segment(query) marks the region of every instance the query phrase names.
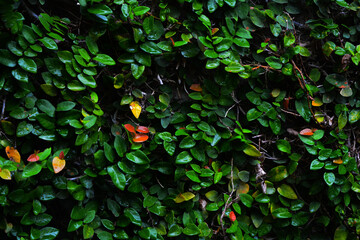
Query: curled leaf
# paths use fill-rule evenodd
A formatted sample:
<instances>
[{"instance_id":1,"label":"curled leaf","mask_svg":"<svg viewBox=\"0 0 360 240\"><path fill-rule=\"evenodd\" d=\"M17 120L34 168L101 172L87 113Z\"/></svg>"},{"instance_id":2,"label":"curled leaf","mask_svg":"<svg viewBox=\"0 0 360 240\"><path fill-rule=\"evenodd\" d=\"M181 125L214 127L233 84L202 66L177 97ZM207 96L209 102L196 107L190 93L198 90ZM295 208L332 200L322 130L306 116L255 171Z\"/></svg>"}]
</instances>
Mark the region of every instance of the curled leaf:
<instances>
[{"instance_id":1,"label":"curled leaf","mask_svg":"<svg viewBox=\"0 0 360 240\"><path fill-rule=\"evenodd\" d=\"M124 126L126 130L132 133L135 133L135 128L130 124L125 124Z\"/></svg>"},{"instance_id":2,"label":"curled leaf","mask_svg":"<svg viewBox=\"0 0 360 240\"><path fill-rule=\"evenodd\" d=\"M300 135L307 136L312 136L313 134L313 133L312 129L308 128L304 129L300 131Z\"/></svg>"},{"instance_id":3,"label":"curled leaf","mask_svg":"<svg viewBox=\"0 0 360 240\"><path fill-rule=\"evenodd\" d=\"M66 162L65 160L60 158L61 157L54 157L52 162L53 168L55 174L60 172L60 171L64 169Z\"/></svg>"},{"instance_id":4,"label":"curled leaf","mask_svg":"<svg viewBox=\"0 0 360 240\"><path fill-rule=\"evenodd\" d=\"M134 101L130 103L130 109L135 117L135 118L139 118L140 114L142 109L139 103L140 102Z\"/></svg>"},{"instance_id":5,"label":"curled leaf","mask_svg":"<svg viewBox=\"0 0 360 240\"><path fill-rule=\"evenodd\" d=\"M143 126L137 126L136 131L142 133L149 133L149 129L147 127Z\"/></svg>"},{"instance_id":6,"label":"curled leaf","mask_svg":"<svg viewBox=\"0 0 360 240\"><path fill-rule=\"evenodd\" d=\"M144 134L135 134L135 135L132 140L134 142L140 143L141 142L146 142L144 141L148 140L148 136Z\"/></svg>"},{"instance_id":7,"label":"curled leaf","mask_svg":"<svg viewBox=\"0 0 360 240\"><path fill-rule=\"evenodd\" d=\"M40 151L36 151L28 157L27 161L31 162L35 162L39 160L41 158L37 155L39 152Z\"/></svg>"},{"instance_id":8,"label":"curled leaf","mask_svg":"<svg viewBox=\"0 0 360 240\"><path fill-rule=\"evenodd\" d=\"M192 84L190 87L190 89L194 91L201 92L202 90L201 86L199 85L201 84Z\"/></svg>"},{"instance_id":9,"label":"curled leaf","mask_svg":"<svg viewBox=\"0 0 360 240\"><path fill-rule=\"evenodd\" d=\"M19 153L15 148L14 150L14 147L7 146L5 150L7 155L9 159L18 163L20 163L21 159L21 157Z\"/></svg>"},{"instance_id":10,"label":"curled leaf","mask_svg":"<svg viewBox=\"0 0 360 240\"><path fill-rule=\"evenodd\" d=\"M3 169L1 170L0 168L0 177L5 180L11 180L11 174L9 170L7 169Z\"/></svg>"}]
</instances>

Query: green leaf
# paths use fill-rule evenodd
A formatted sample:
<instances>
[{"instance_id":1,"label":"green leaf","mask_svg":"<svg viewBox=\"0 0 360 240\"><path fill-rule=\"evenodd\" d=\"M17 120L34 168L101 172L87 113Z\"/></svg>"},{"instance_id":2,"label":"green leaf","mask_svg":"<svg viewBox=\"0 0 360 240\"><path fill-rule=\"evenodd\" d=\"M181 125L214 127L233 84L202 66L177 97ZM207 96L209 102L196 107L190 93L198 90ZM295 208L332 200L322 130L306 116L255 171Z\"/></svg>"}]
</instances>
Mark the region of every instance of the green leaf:
<instances>
[{"instance_id":1,"label":"green leaf","mask_svg":"<svg viewBox=\"0 0 360 240\"><path fill-rule=\"evenodd\" d=\"M347 112L341 112L341 113L338 118L338 126L340 130L342 129L346 126L348 118L347 117Z\"/></svg>"},{"instance_id":2,"label":"green leaf","mask_svg":"<svg viewBox=\"0 0 360 240\"><path fill-rule=\"evenodd\" d=\"M133 75L135 79L139 79L143 73L145 69L145 66L136 64L134 63L131 64L131 69L132 75Z\"/></svg>"},{"instance_id":3,"label":"green leaf","mask_svg":"<svg viewBox=\"0 0 360 240\"><path fill-rule=\"evenodd\" d=\"M278 208L276 209L272 212L272 215L277 218L291 218L292 216L292 214L287 210L289 209L283 208Z\"/></svg>"},{"instance_id":4,"label":"green leaf","mask_svg":"<svg viewBox=\"0 0 360 240\"><path fill-rule=\"evenodd\" d=\"M22 122L20 122L17 127L16 134L17 137L23 137L29 134L33 129L33 125L24 121ZM4 126L3 127L4 129Z\"/></svg>"},{"instance_id":5,"label":"green leaf","mask_svg":"<svg viewBox=\"0 0 360 240\"><path fill-rule=\"evenodd\" d=\"M56 87L50 84L41 84L40 86L43 91L48 95L53 97L57 95L57 91Z\"/></svg>"},{"instance_id":6,"label":"green leaf","mask_svg":"<svg viewBox=\"0 0 360 240\"><path fill-rule=\"evenodd\" d=\"M115 155L111 146L106 142L104 144L104 149L105 157L111 162L113 162L115 158Z\"/></svg>"},{"instance_id":7,"label":"green leaf","mask_svg":"<svg viewBox=\"0 0 360 240\"><path fill-rule=\"evenodd\" d=\"M344 75L336 74L330 74L325 77L326 81L335 86L339 88L344 88L349 87L349 85L348 81L345 77Z\"/></svg>"},{"instance_id":8,"label":"green leaf","mask_svg":"<svg viewBox=\"0 0 360 240\"><path fill-rule=\"evenodd\" d=\"M285 140L277 140L276 144L278 149L283 152L290 154L291 154L291 146L289 142Z\"/></svg>"},{"instance_id":9,"label":"green leaf","mask_svg":"<svg viewBox=\"0 0 360 240\"><path fill-rule=\"evenodd\" d=\"M28 76L26 72L19 68L18 68L14 70L11 71L13 72L11 72L15 79L20 80L18 81L23 82L27 83L28 81Z\"/></svg>"},{"instance_id":10,"label":"green leaf","mask_svg":"<svg viewBox=\"0 0 360 240\"><path fill-rule=\"evenodd\" d=\"M184 151L178 154L175 162L178 164L184 164L188 163L192 161L192 156L186 151Z\"/></svg>"},{"instance_id":11,"label":"green leaf","mask_svg":"<svg viewBox=\"0 0 360 240\"><path fill-rule=\"evenodd\" d=\"M261 28L265 27L264 23L266 22L266 17L264 13L258 9L256 8L252 8L254 9L250 10L250 18L253 24Z\"/></svg>"},{"instance_id":12,"label":"green leaf","mask_svg":"<svg viewBox=\"0 0 360 240\"><path fill-rule=\"evenodd\" d=\"M108 167L107 166L107 171L110 176L112 180L112 181L116 187L123 191L125 189L126 181L125 175L121 172L120 172L119 168L115 165L113 165Z\"/></svg>"},{"instance_id":13,"label":"green leaf","mask_svg":"<svg viewBox=\"0 0 360 240\"><path fill-rule=\"evenodd\" d=\"M141 43L140 47L142 50L150 54L155 55L160 55L162 52L160 48L153 42L146 42L142 44Z\"/></svg>"},{"instance_id":14,"label":"green leaf","mask_svg":"<svg viewBox=\"0 0 360 240\"><path fill-rule=\"evenodd\" d=\"M36 103L37 107L42 111L46 113L48 116L53 117L55 116L55 108L48 100L44 99L38 99Z\"/></svg>"},{"instance_id":15,"label":"green leaf","mask_svg":"<svg viewBox=\"0 0 360 240\"><path fill-rule=\"evenodd\" d=\"M257 119L258 118L262 115L262 112L261 112L254 108L253 108L249 110L246 115L248 121L252 121Z\"/></svg>"},{"instance_id":16,"label":"green leaf","mask_svg":"<svg viewBox=\"0 0 360 240\"><path fill-rule=\"evenodd\" d=\"M319 208L320 208L321 204L320 202L311 202L309 205L309 212L312 213L316 212Z\"/></svg>"},{"instance_id":17,"label":"green leaf","mask_svg":"<svg viewBox=\"0 0 360 240\"><path fill-rule=\"evenodd\" d=\"M348 236L348 232L347 228L343 225L341 224L340 226L336 228L334 235L334 240L346 240Z\"/></svg>"},{"instance_id":18,"label":"green leaf","mask_svg":"<svg viewBox=\"0 0 360 240\"><path fill-rule=\"evenodd\" d=\"M254 201L253 197L248 194L240 194L239 197L240 195L240 200L246 207L251 208L252 206L253 201Z\"/></svg>"},{"instance_id":19,"label":"green leaf","mask_svg":"<svg viewBox=\"0 0 360 240\"><path fill-rule=\"evenodd\" d=\"M248 40L241 38L235 38L233 41L235 44L241 47L248 48L250 48L250 42L249 44Z\"/></svg>"},{"instance_id":20,"label":"green leaf","mask_svg":"<svg viewBox=\"0 0 360 240\"><path fill-rule=\"evenodd\" d=\"M40 239L45 240L51 240L56 238L59 233L59 230L55 228L51 227L45 227L40 230Z\"/></svg>"},{"instance_id":21,"label":"green leaf","mask_svg":"<svg viewBox=\"0 0 360 240\"><path fill-rule=\"evenodd\" d=\"M72 63L73 58L73 54L71 52L67 51L58 51L57 54L58 57L61 62L66 63Z\"/></svg>"},{"instance_id":22,"label":"green leaf","mask_svg":"<svg viewBox=\"0 0 360 240\"><path fill-rule=\"evenodd\" d=\"M242 151L246 154L253 157L260 157L262 155L260 151L254 146L249 144L248 146Z\"/></svg>"},{"instance_id":23,"label":"green leaf","mask_svg":"<svg viewBox=\"0 0 360 240\"><path fill-rule=\"evenodd\" d=\"M192 137L188 136L186 137L180 142L179 147L182 148L190 148L194 147L196 143Z\"/></svg>"},{"instance_id":24,"label":"green leaf","mask_svg":"<svg viewBox=\"0 0 360 240\"><path fill-rule=\"evenodd\" d=\"M8 50L4 49L0 49L0 64L2 64L8 67L15 67L16 65L16 57L11 54Z\"/></svg>"},{"instance_id":25,"label":"green leaf","mask_svg":"<svg viewBox=\"0 0 360 240\"><path fill-rule=\"evenodd\" d=\"M281 165L276 167L275 167L271 169L268 173L269 181L278 182L288 177L289 175L287 171L287 170L286 166Z\"/></svg>"},{"instance_id":26,"label":"green leaf","mask_svg":"<svg viewBox=\"0 0 360 240\"><path fill-rule=\"evenodd\" d=\"M119 157L123 157L125 153L127 148L126 143L124 139L125 138L119 137L121 136L116 136L115 138L114 145L116 152L119 156Z\"/></svg>"},{"instance_id":27,"label":"green leaf","mask_svg":"<svg viewBox=\"0 0 360 240\"><path fill-rule=\"evenodd\" d=\"M91 116L86 116L82 121L83 125L85 129L88 129L95 125L97 120L97 117L93 115L89 115Z\"/></svg>"},{"instance_id":28,"label":"green leaf","mask_svg":"<svg viewBox=\"0 0 360 240\"><path fill-rule=\"evenodd\" d=\"M265 60L269 65L271 67L275 69L280 69L282 68L282 64L279 58L278 58L274 56L269 56L271 57L267 57Z\"/></svg>"},{"instance_id":29,"label":"green leaf","mask_svg":"<svg viewBox=\"0 0 360 240\"><path fill-rule=\"evenodd\" d=\"M92 7L87 9L89 13L103 15L108 15L113 13L113 10L112 12L111 8L104 4L95 4L97 5L93 5Z\"/></svg>"},{"instance_id":30,"label":"green leaf","mask_svg":"<svg viewBox=\"0 0 360 240\"><path fill-rule=\"evenodd\" d=\"M134 8L133 11L135 16L139 16L144 14L148 12L149 10L150 12L150 8L145 6L138 6Z\"/></svg>"},{"instance_id":31,"label":"green leaf","mask_svg":"<svg viewBox=\"0 0 360 240\"><path fill-rule=\"evenodd\" d=\"M295 192L290 186L286 184L283 184L277 188L277 190L280 195L289 199L293 199L294 200L298 198Z\"/></svg>"},{"instance_id":32,"label":"green leaf","mask_svg":"<svg viewBox=\"0 0 360 240\"><path fill-rule=\"evenodd\" d=\"M44 38L38 40L41 41L44 45L45 47L51 50L58 50L58 47L55 41L52 39L48 37L44 37Z\"/></svg>"},{"instance_id":33,"label":"green leaf","mask_svg":"<svg viewBox=\"0 0 360 240\"><path fill-rule=\"evenodd\" d=\"M90 36L86 36L86 44L90 52L95 55L98 53L98 47L95 40Z\"/></svg>"},{"instance_id":34,"label":"green leaf","mask_svg":"<svg viewBox=\"0 0 360 240\"><path fill-rule=\"evenodd\" d=\"M95 88L97 85L95 80L92 76L86 75L82 73L80 74L78 74L77 77L80 81L82 83L86 86L93 88Z\"/></svg>"},{"instance_id":35,"label":"green leaf","mask_svg":"<svg viewBox=\"0 0 360 240\"><path fill-rule=\"evenodd\" d=\"M201 181L198 176L198 175L194 170L189 170L191 171L187 171L185 174L188 178L194 182L200 183Z\"/></svg>"},{"instance_id":36,"label":"green leaf","mask_svg":"<svg viewBox=\"0 0 360 240\"><path fill-rule=\"evenodd\" d=\"M225 70L228 72L234 73L238 73L245 70L245 69L240 63L236 62L231 62L226 68L225 66Z\"/></svg>"},{"instance_id":37,"label":"green leaf","mask_svg":"<svg viewBox=\"0 0 360 240\"><path fill-rule=\"evenodd\" d=\"M287 47L288 47L295 43L295 38L293 34L291 33L293 32L288 31L285 33L284 40L284 46Z\"/></svg>"},{"instance_id":38,"label":"green leaf","mask_svg":"<svg viewBox=\"0 0 360 240\"><path fill-rule=\"evenodd\" d=\"M356 109L352 109L349 114L349 118L348 119L350 124L357 122L360 118L360 110Z\"/></svg>"},{"instance_id":39,"label":"green leaf","mask_svg":"<svg viewBox=\"0 0 360 240\"><path fill-rule=\"evenodd\" d=\"M300 101L298 100L295 101L295 106L297 111L305 120L305 121L309 122L311 118L311 113L306 99L304 99Z\"/></svg>"},{"instance_id":40,"label":"green leaf","mask_svg":"<svg viewBox=\"0 0 360 240\"><path fill-rule=\"evenodd\" d=\"M140 150L136 150L135 152L131 152L126 154L126 158L131 161L137 164L143 165L141 164L146 164L150 163L150 160L145 153Z\"/></svg>"},{"instance_id":41,"label":"green leaf","mask_svg":"<svg viewBox=\"0 0 360 240\"><path fill-rule=\"evenodd\" d=\"M30 162L32 163L28 163L25 167L23 171L22 176L23 178L27 178L38 174L41 170L42 169L41 165L34 162Z\"/></svg>"},{"instance_id":42,"label":"green leaf","mask_svg":"<svg viewBox=\"0 0 360 240\"><path fill-rule=\"evenodd\" d=\"M48 129L54 129L55 127L54 119L49 117L49 116L43 113L41 113L37 115L36 116L37 121L45 128Z\"/></svg>"},{"instance_id":43,"label":"green leaf","mask_svg":"<svg viewBox=\"0 0 360 240\"><path fill-rule=\"evenodd\" d=\"M325 164L324 162L321 162L315 159L315 160L312 161L310 167L311 170L318 170L322 168Z\"/></svg>"},{"instance_id":44,"label":"green leaf","mask_svg":"<svg viewBox=\"0 0 360 240\"><path fill-rule=\"evenodd\" d=\"M189 223L189 225L188 223L184 229L183 228L183 233L186 235L191 236L198 235L200 232L199 228L193 223Z\"/></svg>"},{"instance_id":45,"label":"green leaf","mask_svg":"<svg viewBox=\"0 0 360 240\"><path fill-rule=\"evenodd\" d=\"M330 172L325 172L323 176L325 181L328 186L331 186L335 181L335 177L334 173Z\"/></svg>"},{"instance_id":46,"label":"green leaf","mask_svg":"<svg viewBox=\"0 0 360 240\"><path fill-rule=\"evenodd\" d=\"M88 225L84 225L83 230L83 238L85 239L89 239L93 237L94 233L94 229Z\"/></svg>"},{"instance_id":47,"label":"green leaf","mask_svg":"<svg viewBox=\"0 0 360 240\"><path fill-rule=\"evenodd\" d=\"M56 111L68 111L74 108L77 105L74 102L70 101L64 101L59 103L58 102L56 109Z\"/></svg>"},{"instance_id":48,"label":"green leaf","mask_svg":"<svg viewBox=\"0 0 360 240\"><path fill-rule=\"evenodd\" d=\"M93 58L93 60L97 61L105 65L115 65L116 63L111 57L105 54L97 54L96 57Z\"/></svg>"},{"instance_id":49,"label":"green leaf","mask_svg":"<svg viewBox=\"0 0 360 240\"><path fill-rule=\"evenodd\" d=\"M141 223L141 218L138 212L133 208L126 208L124 211L124 215L128 218L129 218L132 223L138 226L141 226L142 222Z\"/></svg>"}]
</instances>

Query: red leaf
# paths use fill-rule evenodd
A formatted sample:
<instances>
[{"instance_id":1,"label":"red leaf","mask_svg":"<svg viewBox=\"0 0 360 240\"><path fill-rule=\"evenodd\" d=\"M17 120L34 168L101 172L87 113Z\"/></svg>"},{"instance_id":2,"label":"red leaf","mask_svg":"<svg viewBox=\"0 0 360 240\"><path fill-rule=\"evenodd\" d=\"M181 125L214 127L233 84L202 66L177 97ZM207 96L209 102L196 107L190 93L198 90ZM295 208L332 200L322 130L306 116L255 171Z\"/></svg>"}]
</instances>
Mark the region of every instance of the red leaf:
<instances>
[{"instance_id":1,"label":"red leaf","mask_svg":"<svg viewBox=\"0 0 360 240\"><path fill-rule=\"evenodd\" d=\"M132 133L135 133L135 128L130 124L125 124L124 126L126 130Z\"/></svg>"},{"instance_id":2,"label":"red leaf","mask_svg":"<svg viewBox=\"0 0 360 240\"><path fill-rule=\"evenodd\" d=\"M148 140L148 136L143 134L135 134L134 138L131 140L134 142L140 143L141 142L146 142L144 141Z\"/></svg>"},{"instance_id":3,"label":"red leaf","mask_svg":"<svg viewBox=\"0 0 360 240\"><path fill-rule=\"evenodd\" d=\"M300 135L307 136L312 136L313 135L313 131L311 129L307 128L305 130L304 128L301 132L300 130Z\"/></svg>"},{"instance_id":4,"label":"red leaf","mask_svg":"<svg viewBox=\"0 0 360 240\"><path fill-rule=\"evenodd\" d=\"M34 151L36 152L32 154L28 157L27 161L31 162L35 162L39 160L39 156L37 155L39 151Z\"/></svg>"},{"instance_id":5,"label":"red leaf","mask_svg":"<svg viewBox=\"0 0 360 240\"><path fill-rule=\"evenodd\" d=\"M236 220L236 216L234 212L232 210L229 215L230 220L233 222Z\"/></svg>"},{"instance_id":6,"label":"red leaf","mask_svg":"<svg viewBox=\"0 0 360 240\"><path fill-rule=\"evenodd\" d=\"M199 85L201 84L192 84L190 87L191 90L201 92L202 90L201 86Z\"/></svg>"},{"instance_id":7,"label":"red leaf","mask_svg":"<svg viewBox=\"0 0 360 240\"><path fill-rule=\"evenodd\" d=\"M62 161L64 158L64 152L62 150L59 155L59 157Z\"/></svg>"},{"instance_id":8,"label":"red leaf","mask_svg":"<svg viewBox=\"0 0 360 240\"><path fill-rule=\"evenodd\" d=\"M143 126L137 126L136 131L142 133L149 133L149 129L147 127Z\"/></svg>"}]
</instances>

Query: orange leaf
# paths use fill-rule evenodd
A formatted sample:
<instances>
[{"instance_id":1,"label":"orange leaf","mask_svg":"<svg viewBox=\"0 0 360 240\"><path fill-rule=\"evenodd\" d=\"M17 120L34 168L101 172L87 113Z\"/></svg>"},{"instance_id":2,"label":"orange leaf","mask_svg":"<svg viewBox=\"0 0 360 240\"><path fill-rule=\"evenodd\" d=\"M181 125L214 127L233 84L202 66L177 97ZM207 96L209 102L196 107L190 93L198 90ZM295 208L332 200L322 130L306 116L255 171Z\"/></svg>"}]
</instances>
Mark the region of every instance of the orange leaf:
<instances>
[{"instance_id":1,"label":"orange leaf","mask_svg":"<svg viewBox=\"0 0 360 240\"><path fill-rule=\"evenodd\" d=\"M340 157L339 159L334 159L333 162L335 164L339 164L339 165L343 163L343 161Z\"/></svg>"},{"instance_id":2,"label":"orange leaf","mask_svg":"<svg viewBox=\"0 0 360 240\"><path fill-rule=\"evenodd\" d=\"M66 162L66 161L58 157L54 157L52 163L54 171L55 174L60 172L60 171L64 169Z\"/></svg>"},{"instance_id":3,"label":"orange leaf","mask_svg":"<svg viewBox=\"0 0 360 240\"><path fill-rule=\"evenodd\" d=\"M142 133L149 133L149 129L147 127L143 126L137 126L136 131Z\"/></svg>"},{"instance_id":4,"label":"orange leaf","mask_svg":"<svg viewBox=\"0 0 360 240\"><path fill-rule=\"evenodd\" d=\"M5 150L7 155L9 159L18 163L20 163L21 159L21 157L19 153L15 148L14 150L14 147L7 146Z\"/></svg>"},{"instance_id":5,"label":"orange leaf","mask_svg":"<svg viewBox=\"0 0 360 240\"><path fill-rule=\"evenodd\" d=\"M239 185L238 190L237 188L237 193L240 194L245 194L249 192L249 185L247 183L241 182Z\"/></svg>"},{"instance_id":6,"label":"orange leaf","mask_svg":"<svg viewBox=\"0 0 360 240\"><path fill-rule=\"evenodd\" d=\"M201 86L199 85L201 84L192 84L190 87L190 89L194 91L201 92L202 90Z\"/></svg>"},{"instance_id":7,"label":"orange leaf","mask_svg":"<svg viewBox=\"0 0 360 240\"><path fill-rule=\"evenodd\" d=\"M36 152L32 154L28 157L27 161L31 162L35 162L39 160L39 156L37 154L40 152L38 151L34 151Z\"/></svg>"},{"instance_id":8,"label":"orange leaf","mask_svg":"<svg viewBox=\"0 0 360 240\"><path fill-rule=\"evenodd\" d=\"M135 128L130 124L125 124L124 126L126 130L132 133L135 133Z\"/></svg>"},{"instance_id":9,"label":"orange leaf","mask_svg":"<svg viewBox=\"0 0 360 240\"><path fill-rule=\"evenodd\" d=\"M136 134L132 140L134 142L141 143L139 142L144 142L148 140L148 136L143 134Z\"/></svg>"},{"instance_id":10,"label":"orange leaf","mask_svg":"<svg viewBox=\"0 0 360 240\"><path fill-rule=\"evenodd\" d=\"M140 105L137 101L134 101L130 103L130 108L132 112L135 117L135 118L139 118L140 114L142 109Z\"/></svg>"},{"instance_id":11,"label":"orange leaf","mask_svg":"<svg viewBox=\"0 0 360 240\"><path fill-rule=\"evenodd\" d=\"M313 131L311 129L307 128L305 130L304 128L301 132L300 130L300 135L307 136L312 136L313 135Z\"/></svg>"},{"instance_id":12,"label":"orange leaf","mask_svg":"<svg viewBox=\"0 0 360 240\"><path fill-rule=\"evenodd\" d=\"M234 212L232 210L229 215L230 220L233 222L236 220L236 216Z\"/></svg>"},{"instance_id":13,"label":"orange leaf","mask_svg":"<svg viewBox=\"0 0 360 240\"><path fill-rule=\"evenodd\" d=\"M220 28L213 28L211 31L211 35L213 35L220 30L218 29Z\"/></svg>"}]
</instances>

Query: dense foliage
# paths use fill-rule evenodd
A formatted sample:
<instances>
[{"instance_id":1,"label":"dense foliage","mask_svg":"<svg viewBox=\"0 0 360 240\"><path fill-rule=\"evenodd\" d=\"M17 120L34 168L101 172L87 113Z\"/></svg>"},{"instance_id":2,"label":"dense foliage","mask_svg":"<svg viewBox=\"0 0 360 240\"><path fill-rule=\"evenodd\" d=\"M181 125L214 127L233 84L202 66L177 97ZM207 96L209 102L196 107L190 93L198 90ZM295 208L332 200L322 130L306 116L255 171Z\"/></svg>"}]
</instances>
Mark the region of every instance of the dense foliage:
<instances>
[{"instance_id":1,"label":"dense foliage","mask_svg":"<svg viewBox=\"0 0 360 240\"><path fill-rule=\"evenodd\" d=\"M126 0L1 0L0 51L0 141L1 145L0 162L0 239L172 239L356 239L360 232L360 200L359 151L360 85L358 80L360 56L359 33L360 5L359 1L329 0L275 0L271 1L243 0L171 0L148 1Z\"/></svg>"}]
</instances>

